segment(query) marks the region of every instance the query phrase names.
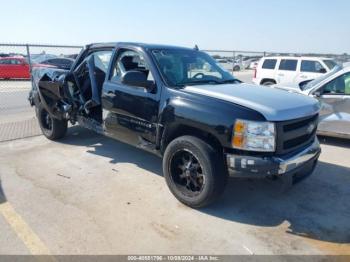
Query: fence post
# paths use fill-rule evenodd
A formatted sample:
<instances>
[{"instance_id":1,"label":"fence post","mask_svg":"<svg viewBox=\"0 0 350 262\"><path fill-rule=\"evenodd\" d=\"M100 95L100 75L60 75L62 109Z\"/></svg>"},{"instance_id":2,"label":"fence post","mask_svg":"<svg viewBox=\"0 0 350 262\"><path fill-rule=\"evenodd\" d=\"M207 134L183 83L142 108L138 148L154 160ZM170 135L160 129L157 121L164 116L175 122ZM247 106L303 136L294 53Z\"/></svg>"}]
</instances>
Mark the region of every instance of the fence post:
<instances>
[{"instance_id":1,"label":"fence post","mask_svg":"<svg viewBox=\"0 0 350 262\"><path fill-rule=\"evenodd\" d=\"M30 71L30 75L32 72L32 65L30 55L30 51L29 46L30 45L26 44L27 57Z\"/></svg>"},{"instance_id":2,"label":"fence post","mask_svg":"<svg viewBox=\"0 0 350 262\"><path fill-rule=\"evenodd\" d=\"M232 75L234 74L233 71L234 73L235 61L235 51L233 51L232 64Z\"/></svg>"}]
</instances>

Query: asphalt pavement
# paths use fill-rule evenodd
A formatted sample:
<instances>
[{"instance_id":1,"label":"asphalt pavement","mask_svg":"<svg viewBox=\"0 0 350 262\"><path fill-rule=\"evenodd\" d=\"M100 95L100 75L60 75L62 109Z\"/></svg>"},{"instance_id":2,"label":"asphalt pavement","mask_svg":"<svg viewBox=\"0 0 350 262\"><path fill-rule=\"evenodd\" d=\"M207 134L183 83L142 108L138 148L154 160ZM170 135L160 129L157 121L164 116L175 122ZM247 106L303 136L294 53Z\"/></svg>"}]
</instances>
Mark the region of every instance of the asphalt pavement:
<instances>
[{"instance_id":1,"label":"asphalt pavement","mask_svg":"<svg viewBox=\"0 0 350 262\"><path fill-rule=\"evenodd\" d=\"M162 176L161 161L158 157L122 143L77 127L71 127L66 138L58 142L52 142L41 136L0 143L0 174L2 194L0 208L0 254L199 254L350 254L350 190L350 146L349 141L322 138L322 154L318 165L313 175L285 193L279 193L279 181L231 179L222 198L212 206L198 210L189 208L179 203L169 191Z\"/></svg>"}]
</instances>

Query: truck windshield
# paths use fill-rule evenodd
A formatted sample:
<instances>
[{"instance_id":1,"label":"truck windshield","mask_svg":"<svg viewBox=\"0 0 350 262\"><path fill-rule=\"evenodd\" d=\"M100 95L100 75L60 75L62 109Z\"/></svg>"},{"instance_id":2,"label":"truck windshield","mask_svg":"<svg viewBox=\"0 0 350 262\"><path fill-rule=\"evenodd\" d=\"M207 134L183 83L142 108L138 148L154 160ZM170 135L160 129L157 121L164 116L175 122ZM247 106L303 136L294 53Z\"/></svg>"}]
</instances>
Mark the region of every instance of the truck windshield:
<instances>
[{"instance_id":1,"label":"truck windshield","mask_svg":"<svg viewBox=\"0 0 350 262\"><path fill-rule=\"evenodd\" d=\"M239 83L240 81L234 78L231 74L220 67L212 57L205 53L196 50L184 49L159 49L151 51L155 59L160 72L169 86L182 87L188 85L214 84L235 83Z\"/></svg>"}]
</instances>

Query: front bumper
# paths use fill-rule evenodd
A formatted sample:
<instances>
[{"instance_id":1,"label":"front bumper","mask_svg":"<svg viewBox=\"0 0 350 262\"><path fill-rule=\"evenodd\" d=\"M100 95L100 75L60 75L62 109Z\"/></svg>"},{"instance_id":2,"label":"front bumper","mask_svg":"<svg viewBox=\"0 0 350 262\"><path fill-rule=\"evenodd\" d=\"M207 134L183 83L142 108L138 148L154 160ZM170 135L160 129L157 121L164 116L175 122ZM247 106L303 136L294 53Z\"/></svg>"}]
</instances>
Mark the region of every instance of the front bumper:
<instances>
[{"instance_id":1,"label":"front bumper","mask_svg":"<svg viewBox=\"0 0 350 262\"><path fill-rule=\"evenodd\" d=\"M321 152L321 149L317 137L311 145L296 153L286 155L288 156L278 157L259 157L239 155L229 154L226 155L226 158L229 175L235 177L266 177L281 176L285 174L290 174L297 171L304 171L303 166L306 169L313 168Z\"/></svg>"}]
</instances>

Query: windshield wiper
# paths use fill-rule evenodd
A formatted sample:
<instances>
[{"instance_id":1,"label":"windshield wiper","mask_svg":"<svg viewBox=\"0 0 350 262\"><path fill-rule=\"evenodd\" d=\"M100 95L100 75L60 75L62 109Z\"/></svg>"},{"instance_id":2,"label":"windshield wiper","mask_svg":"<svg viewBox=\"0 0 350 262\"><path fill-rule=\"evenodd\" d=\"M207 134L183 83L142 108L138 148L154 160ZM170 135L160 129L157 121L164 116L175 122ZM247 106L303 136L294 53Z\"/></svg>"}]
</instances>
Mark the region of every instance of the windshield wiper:
<instances>
[{"instance_id":1,"label":"windshield wiper","mask_svg":"<svg viewBox=\"0 0 350 262\"><path fill-rule=\"evenodd\" d=\"M185 85L189 85L204 84L221 84L222 82L223 81L215 80L211 79L213 80L199 80L186 82L182 83Z\"/></svg>"},{"instance_id":2,"label":"windshield wiper","mask_svg":"<svg viewBox=\"0 0 350 262\"><path fill-rule=\"evenodd\" d=\"M224 80L220 81L221 84L225 84L229 83L238 84L243 82L237 79L226 79L228 80Z\"/></svg>"}]
</instances>

